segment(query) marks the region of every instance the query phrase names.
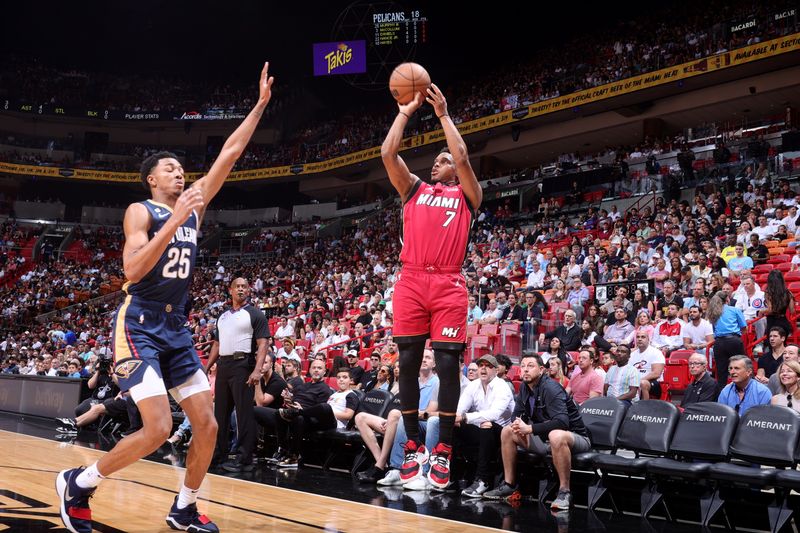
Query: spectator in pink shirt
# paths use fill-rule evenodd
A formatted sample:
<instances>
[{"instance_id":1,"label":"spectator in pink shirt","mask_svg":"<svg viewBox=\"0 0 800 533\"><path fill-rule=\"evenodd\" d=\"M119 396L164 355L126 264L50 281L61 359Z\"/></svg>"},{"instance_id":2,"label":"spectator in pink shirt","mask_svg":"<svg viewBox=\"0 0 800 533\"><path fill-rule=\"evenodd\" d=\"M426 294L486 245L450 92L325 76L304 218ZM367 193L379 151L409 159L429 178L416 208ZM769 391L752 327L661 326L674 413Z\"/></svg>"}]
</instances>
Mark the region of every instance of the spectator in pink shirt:
<instances>
[{"instance_id":1,"label":"spectator in pink shirt","mask_svg":"<svg viewBox=\"0 0 800 533\"><path fill-rule=\"evenodd\" d=\"M601 396L603 392L604 382L604 378L595 369L593 365L593 357L590 349L582 349L579 354L578 359L578 367L572 376L566 390L568 394L571 394L575 402L580 405L585 401L590 398Z\"/></svg>"}]
</instances>

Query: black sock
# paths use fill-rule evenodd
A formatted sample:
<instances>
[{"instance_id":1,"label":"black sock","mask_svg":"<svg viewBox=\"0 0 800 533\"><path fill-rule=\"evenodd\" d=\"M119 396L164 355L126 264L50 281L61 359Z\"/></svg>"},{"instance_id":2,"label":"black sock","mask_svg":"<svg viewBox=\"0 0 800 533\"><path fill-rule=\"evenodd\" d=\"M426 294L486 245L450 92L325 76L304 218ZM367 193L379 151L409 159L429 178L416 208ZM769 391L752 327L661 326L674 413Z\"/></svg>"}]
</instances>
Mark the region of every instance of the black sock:
<instances>
[{"instance_id":1,"label":"black sock","mask_svg":"<svg viewBox=\"0 0 800 533\"><path fill-rule=\"evenodd\" d=\"M452 436L455 418L455 415L447 415L439 414L439 432L440 430L439 442L445 444L452 446Z\"/></svg>"}]
</instances>

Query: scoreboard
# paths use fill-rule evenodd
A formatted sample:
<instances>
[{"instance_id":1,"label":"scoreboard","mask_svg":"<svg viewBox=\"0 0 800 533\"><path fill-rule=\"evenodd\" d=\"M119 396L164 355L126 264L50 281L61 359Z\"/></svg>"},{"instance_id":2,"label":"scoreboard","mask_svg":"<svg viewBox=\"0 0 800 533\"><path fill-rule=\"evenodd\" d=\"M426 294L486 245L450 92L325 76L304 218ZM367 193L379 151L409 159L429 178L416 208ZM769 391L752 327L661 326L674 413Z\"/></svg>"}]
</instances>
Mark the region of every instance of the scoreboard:
<instances>
[{"instance_id":1,"label":"scoreboard","mask_svg":"<svg viewBox=\"0 0 800 533\"><path fill-rule=\"evenodd\" d=\"M374 28L374 46L407 45L426 44L428 37L428 20L419 10L375 13L371 14Z\"/></svg>"}]
</instances>

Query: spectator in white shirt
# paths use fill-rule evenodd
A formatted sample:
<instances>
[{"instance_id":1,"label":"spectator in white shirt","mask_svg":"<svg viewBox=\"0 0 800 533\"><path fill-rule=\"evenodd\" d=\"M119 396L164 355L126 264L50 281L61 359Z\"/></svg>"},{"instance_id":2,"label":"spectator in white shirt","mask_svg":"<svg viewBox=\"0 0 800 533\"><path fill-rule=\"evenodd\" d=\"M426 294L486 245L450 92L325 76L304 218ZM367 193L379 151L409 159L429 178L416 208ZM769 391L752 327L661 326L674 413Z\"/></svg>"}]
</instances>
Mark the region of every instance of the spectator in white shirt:
<instances>
[{"instance_id":1,"label":"spectator in white shirt","mask_svg":"<svg viewBox=\"0 0 800 533\"><path fill-rule=\"evenodd\" d=\"M662 351L650 345L649 337L646 332L641 331L636 334L636 348L630 355L630 359L632 366L638 370L640 374L640 383L641 399L646 400L652 397L658 399L661 394L661 390L660 383L665 365L665 358Z\"/></svg>"},{"instance_id":2,"label":"spectator in white shirt","mask_svg":"<svg viewBox=\"0 0 800 533\"><path fill-rule=\"evenodd\" d=\"M694 350L705 355L705 349L713 340L713 328L708 320L702 318L700 309L698 305L693 305L689 308L688 321L683 325L682 335L684 342L684 348Z\"/></svg>"},{"instance_id":3,"label":"spectator in white shirt","mask_svg":"<svg viewBox=\"0 0 800 533\"><path fill-rule=\"evenodd\" d=\"M274 337L275 339L280 340L284 338L294 338L295 334L294 327L290 325L285 317L281 317L279 320L279 326L276 330Z\"/></svg>"},{"instance_id":4,"label":"spectator in white shirt","mask_svg":"<svg viewBox=\"0 0 800 533\"><path fill-rule=\"evenodd\" d=\"M797 206L790 206L788 210L788 214L784 218L780 220L780 224L786 226L788 232L794 234L798 228L796 222L798 215Z\"/></svg>"},{"instance_id":5,"label":"spectator in white shirt","mask_svg":"<svg viewBox=\"0 0 800 533\"><path fill-rule=\"evenodd\" d=\"M478 447L476 476L473 484L462 491L463 495L470 497L480 497L491 488L496 469L497 450L500 446L500 437L503 427L511 425L515 405L513 393L504 380L497 376L498 361L491 355L484 355L476 361L478 368L478 379L469 383L460 397L455 421L460 439L467 444L466 449Z\"/></svg>"},{"instance_id":6,"label":"spectator in white shirt","mask_svg":"<svg viewBox=\"0 0 800 533\"><path fill-rule=\"evenodd\" d=\"M765 301L765 294L757 286L753 278L750 274L745 274L741 276L740 287L733 296L736 300L735 307L739 309L743 312L745 320L750 321L766 308ZM754 326L756 331L757 339L764 335L766 327L766 320L763 319L756 322Z\"/></svg>"},{"instance_id":7,"label":"spectator in white shirt","mask_svg":"<svg viewBox=\"0 0 800 533\"><path fill-rule=\"evenodd\" d=\"M527 280L526 289L542 289L544 285L544 280L545 274L544 270L540 268L540 264L538 260L534 260L532 263L532 269L528 276Z\"/></svg>"},{"instance_id":8,"label":"spectator in white shirt","mask_svg":"<svg viewBox=\"0 0 800 533\"><path fill-rule=\"evenodd\" d=\"M753 229L753 233L756 233L761 241L769 239L775 232L777 228L773 226L768 224L768 220L766 216L762 215L758 217L759 226Z\"/></svg>"},{"instance_id":9,"label":"spectator in white shirt","mask_svg":"<svg viewBox=\"0 0 800 533\"><path fill-rule=\"evenodd\" d=\"M276 360L284 360L289 359L297 361L299 363L301 360L300 356L294 348L294 340L287 337L282 340L282 344L281 348L277 351L276 356Z\"/></svg>"},{"instance_id":10,"label":"spectator in white shirt","mask_svg":"<svg viewBox=\"0 0 800 533\"><path fill-rule=\"evenodd\" d=\"M350 340L351 338L348 333L348 326L345 324L339 324L337 331L339 333L332 335L329 339L329 345L341 345L337 348L346 348L345 346L340 344Z\"/></svg>"}]
</instances>

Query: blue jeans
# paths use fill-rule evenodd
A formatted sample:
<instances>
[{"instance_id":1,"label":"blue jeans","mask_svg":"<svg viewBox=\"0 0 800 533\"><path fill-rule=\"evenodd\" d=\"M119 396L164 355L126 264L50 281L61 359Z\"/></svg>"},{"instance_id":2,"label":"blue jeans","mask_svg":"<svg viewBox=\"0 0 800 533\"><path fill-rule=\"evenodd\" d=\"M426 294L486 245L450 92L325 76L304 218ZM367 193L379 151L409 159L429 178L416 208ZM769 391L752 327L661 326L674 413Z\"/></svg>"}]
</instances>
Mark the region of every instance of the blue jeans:
<instances>
[{"instance_id":1,"label":"blue jeans","mask_svg":"<svg viewBox=\"0 0 800 533\"><path fill-rule=\"evenodd\" d=\"M183 435L188 431L191 430L191 424L188 417L184 415L184 419L176 431L176 433Z\"/></svg>"},{"instance_id":2,"label":"blue jeans","mask_svg":"<svg viewBox=\"0 0 800 533\"><path fill-rule=\"evenodd\" d=\"M396 469L400 468L404 460L403 446L408 439L404 426L402 417L400 418L391 451L389 463L389 466ZM425 421L419 420L420 432L420 437L424 439L426 448L429 452L438 444L439 434L439 416L434 416ZM430 465L426 464L423 471L426 473Z\"/></svg>"}]
</instances>

